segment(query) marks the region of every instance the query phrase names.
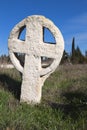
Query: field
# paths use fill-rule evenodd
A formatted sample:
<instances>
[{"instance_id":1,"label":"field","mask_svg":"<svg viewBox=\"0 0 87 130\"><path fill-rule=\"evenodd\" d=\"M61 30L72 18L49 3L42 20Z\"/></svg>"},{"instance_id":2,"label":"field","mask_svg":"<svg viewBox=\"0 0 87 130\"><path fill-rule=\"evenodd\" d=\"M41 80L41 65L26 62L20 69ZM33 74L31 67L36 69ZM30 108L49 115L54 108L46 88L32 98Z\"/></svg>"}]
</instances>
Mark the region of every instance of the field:
<instances>
[{"instance_id":1,"label":"field","mask_svg":"<svg viewBox=\"0 0 87 130\"><path fill-rule=\"evenodd\" d=\"M0 130L87 130L87 65L61 65L46 81L43 87L42 94L42 99L40 104L36 105L28 105L25 103L21 103L19 102L21 86L21 76L19 72L17 70L13 69L0 69Z\"/></svg>"}]
</instances>

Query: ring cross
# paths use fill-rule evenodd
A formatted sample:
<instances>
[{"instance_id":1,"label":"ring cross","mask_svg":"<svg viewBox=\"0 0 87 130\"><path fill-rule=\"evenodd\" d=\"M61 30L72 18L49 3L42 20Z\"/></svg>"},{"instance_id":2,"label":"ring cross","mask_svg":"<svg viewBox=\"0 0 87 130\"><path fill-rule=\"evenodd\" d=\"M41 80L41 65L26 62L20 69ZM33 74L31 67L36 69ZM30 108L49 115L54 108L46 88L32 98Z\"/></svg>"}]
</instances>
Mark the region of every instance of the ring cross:
<instances>
[{"instance_id":1,"label":"ring cross","mask_svg":"<svg viewBox=\"0 0 87 130\"><path fill-rule=\"evenodd\" d=\"M35 15L28 17L16 25L12 30L9 37L8 41L8 45L10 57L12 62L18 71L20 71L23 75L23 79L21 89L21 100L22 102L33 103L39 103L41 98L41 96L42 86L47 77L55 70L60 62L63 53L64 47L64 41L61 33L59 29L48 19L43 16ZM57 44L49 44L44 42L43 39L43 29L46 28L53 34L53 35ZM45 68L42 67L41 62L41 57L43 57L52 58L53 60L52 64L49 66ZM15 53L25 54L25 58L24 67L20 64L20 61L16 58ZM20 34L25 27L26 29L25 41L19 39Z\"/></svg>"}]
</instances>

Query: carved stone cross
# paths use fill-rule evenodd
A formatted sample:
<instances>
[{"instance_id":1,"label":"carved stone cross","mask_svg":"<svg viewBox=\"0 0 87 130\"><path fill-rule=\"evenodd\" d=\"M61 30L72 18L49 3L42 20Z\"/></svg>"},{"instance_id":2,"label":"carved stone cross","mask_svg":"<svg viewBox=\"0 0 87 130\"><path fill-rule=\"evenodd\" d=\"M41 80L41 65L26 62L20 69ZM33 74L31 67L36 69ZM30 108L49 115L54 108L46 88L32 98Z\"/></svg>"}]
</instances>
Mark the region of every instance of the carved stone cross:
<instances>
[{"instance_id":1,"label":"carved stone cross","mask_svg":"<svg viewBox=\"0 0 87 130\"><path fill-rule=\"evenodd\" d=\"M11 32L8 41L8 45L10 57L12 62L18 71L19 71L23 74L22 77L21 95L20 100L22 101L20 102L35 103L39 103L41 99L42 92L42 88L43 84L46 79L57 67L60 62L63 53L64 47L64 43L62 35L57 27L48 19L43 16L35 15L28 17L16 25ZM54 44L44 43L43 38L43 29L46 28L51 32L55 39L56 43L57 44ZM49 67L43 68L41 64L41 57L53 58L53 61ZM18 53L25 54L25 58L24 67L20 64L20 62L15 55L15 53ZM20 33L24 30L22 29L26 28L26 32L25 39L24 41L19 39Z\"/></svg>"}]
</instances>

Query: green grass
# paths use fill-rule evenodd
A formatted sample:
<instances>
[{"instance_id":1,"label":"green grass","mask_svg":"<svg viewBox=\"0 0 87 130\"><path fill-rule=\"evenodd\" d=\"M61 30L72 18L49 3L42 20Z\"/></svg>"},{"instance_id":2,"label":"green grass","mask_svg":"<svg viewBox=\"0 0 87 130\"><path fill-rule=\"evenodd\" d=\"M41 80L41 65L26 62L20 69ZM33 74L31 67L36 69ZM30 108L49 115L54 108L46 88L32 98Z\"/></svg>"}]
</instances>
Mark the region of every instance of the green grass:
<instances>
[{"instance_id":1,"label":"green grass","mask_svg":"<svg viewBox=\"0 0 87 130\"><path fill-rule=\"evenodd\" d=\"M21 76L19 72L14 69L3 70L2 68L0 71L0 130L87 130L87 65L76 65L72 66L60 66L46 81L43 87L42 92L42 99L40 104L36 105L28 105L25 103L21 103L19 102L21 86Z\"/></svg>"}]
</instances>

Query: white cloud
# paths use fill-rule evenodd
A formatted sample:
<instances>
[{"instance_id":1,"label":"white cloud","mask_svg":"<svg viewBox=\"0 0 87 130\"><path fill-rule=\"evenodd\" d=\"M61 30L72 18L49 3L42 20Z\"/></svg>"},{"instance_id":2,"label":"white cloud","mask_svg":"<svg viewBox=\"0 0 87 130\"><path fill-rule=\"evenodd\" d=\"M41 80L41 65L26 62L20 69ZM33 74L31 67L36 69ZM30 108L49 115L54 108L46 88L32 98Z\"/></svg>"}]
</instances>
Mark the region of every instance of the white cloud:
<instances>
[{"instance_id":1,"label":"white cloud","mask_svg":"<svg viewBox=\"0 0 87 130\"><path fill-rule=\"evenodd\" d=\"M65 29L68 33L72 33L72 32L76 33L84 31L87 31L87 13L86 13L79 15L72 18L67 21L65 26L64 29L65 27L64 31Z\"/></svg>"},{"instance_id":2,"label":"white cloud","mask_svg":"<svg viewBox=\"0 0 87 130\"><path fill-rule=\"evenodd\" d=\"M82 44L86 44L87 46L87 32L82 32L80 33L75 33L71 34L66 37L65 38L65 42L66 46L72 45L72 40L74 36L75 39L76 46L77 44L78 46Z\"/></svg>"},{"instance_id":3,"label":"white cloud","mask_svg":"<svg viewBox=\"0 0 87 130\"><path fill-rule=\"evenodd\" d=\"M85 14L82 14L73 18L69 20L70 23L77 24L87 25L87 13L83 13Z\"/></svg>"},{"instance_id":4,"label":"white cloud","mask_svg":"<svg viewBox=\"0 0 87 130\"><path fill-rule=\"evenodd\" d=\"M86 44L87 40L87 13L84 13L84 14L74 17L67 21L67 22L64 28L65 28L64 31L65 36L65 40L67 44L71 43L72 38L75 37L77 42L78 43L85 42Z\"/></svg>"},{"instance_id":5,"label":"white cloud","mask_svg":"<svg viewBox=\"0 0 87 130\"><path fill-rule=\"evenodd\" d=\"M76 39L77 43L82 43L87 44L87 32L82 32L84 33L79 33L75 34Z\"/></svg>"},{"instance_id":6,"label":"white cloud","mask_svg":"<svg viewBox=\"0 0 87 130\"><path fill-rule=\"evenodd\" d=\"M80 15L79 15L69 19L70 20L66 21L63 27L63 32L64 30L63 34L65 42L65 48L69 53L71 51L72 41L73 37L75 37L75 45L80 47L84 54L85 50L87 50L87 13L85 13Z\"/></svg>"}]
</instances>

